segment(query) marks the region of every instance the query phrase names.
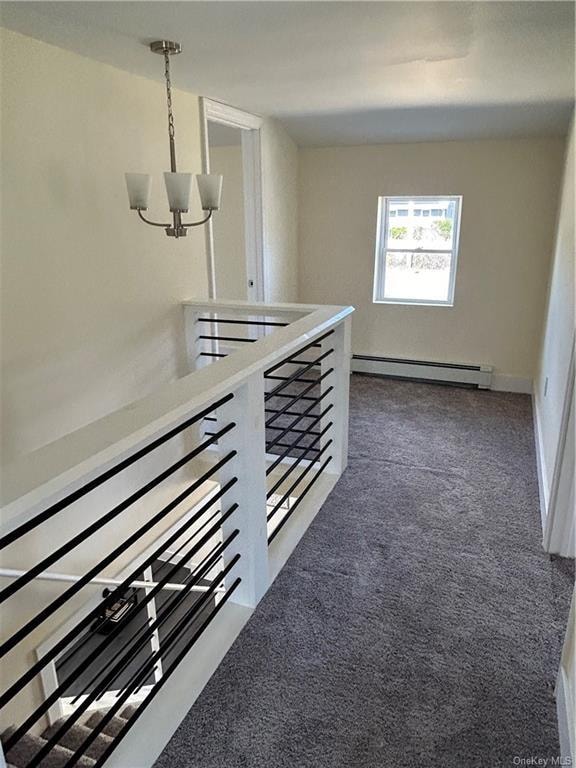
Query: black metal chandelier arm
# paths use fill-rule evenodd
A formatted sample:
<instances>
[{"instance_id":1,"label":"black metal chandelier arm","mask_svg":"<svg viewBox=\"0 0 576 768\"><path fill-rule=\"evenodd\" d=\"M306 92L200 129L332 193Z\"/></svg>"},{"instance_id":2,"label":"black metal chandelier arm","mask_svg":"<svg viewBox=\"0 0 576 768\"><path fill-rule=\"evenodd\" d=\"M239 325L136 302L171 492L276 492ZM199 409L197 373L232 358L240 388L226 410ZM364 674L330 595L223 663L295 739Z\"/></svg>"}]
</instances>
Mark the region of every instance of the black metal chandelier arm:
<instances>
[{"instance_id":1,"label":"black metal chandelier arm","mask_svg":"<svg viewBox=\"0 0 576 768\"><path fill-rule=\"evenodd\" d=\"M168 224L163 223L159 223L148 220L142 213L141 209L137 209L137 212L141 220L150 225L164 228L172 226L169 222Z\"/></svg>"},{"instance_id":2,"label":"black metal chandelier arm","mask_svg":"<svg viewBox=\"0 0 576 768\"><path fill-rule=\"evenodd\" d=\"M193 222L189 223L182 222L182 226L187 228L192 227L199 226L205 224L211 217L213 212L211 209L208 214L204 219L197 222Z\"/></svg>"}]
</instances>

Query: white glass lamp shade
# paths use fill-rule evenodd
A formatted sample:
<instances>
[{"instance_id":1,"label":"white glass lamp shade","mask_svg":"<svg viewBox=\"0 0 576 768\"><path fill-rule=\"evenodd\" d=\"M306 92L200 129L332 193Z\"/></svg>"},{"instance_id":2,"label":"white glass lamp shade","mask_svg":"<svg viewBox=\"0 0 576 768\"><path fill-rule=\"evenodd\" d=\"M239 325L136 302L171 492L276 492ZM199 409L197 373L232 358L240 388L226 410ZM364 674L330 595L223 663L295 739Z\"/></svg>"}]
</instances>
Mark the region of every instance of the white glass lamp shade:
<instances>
[{"instance_id":1,"label":"white glass lamp shade","mask_svg":"<svg viewBox=\"0 0 576 768\"><path fill-rule=\"evenodd\" d=\"M133 210L148 210L151 185L151 177L149 174L137 173L125 173L125 176L129 199L130 207Z\"/></svg>"},{"instance_id":2,"label":"white glass lamp shade","mask_svg":"<svg viewBox=\"0 0 576 768\"><path fill-rule=\"evenodd\" d=\"M189 206L192 178L192 173L187 173L165 172L164 176L170 211L173 212L188 212Z\"/></svg>"},{"instance_id":3,"label":"white glass lamp shade","mask_svg":"<svg viewBox=\"0 0 576 768\"><path fill-rule=\"evenodd\" d=\"M196 176L201 202L201 208L205 211L219 210L220 206L223 178L223 176L218 174L200 174Z\"/></svg>"}]
</instances>

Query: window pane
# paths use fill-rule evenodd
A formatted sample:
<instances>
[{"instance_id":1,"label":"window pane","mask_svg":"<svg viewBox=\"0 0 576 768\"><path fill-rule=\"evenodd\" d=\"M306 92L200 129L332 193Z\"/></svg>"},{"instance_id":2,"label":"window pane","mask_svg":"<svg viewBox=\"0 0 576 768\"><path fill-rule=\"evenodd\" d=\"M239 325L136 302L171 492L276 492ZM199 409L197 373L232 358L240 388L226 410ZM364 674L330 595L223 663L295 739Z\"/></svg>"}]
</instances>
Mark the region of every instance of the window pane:
<instances>
[{"instance_id":1,"label":"window pane","mask_svg":"<svg viewBox=\"0 0 576 768\"><path fill-rule=\"evenodd\" d=\"M447 301L449 296L450 273L451 255L422 252L388 252L386 254L386 262L383 299L402 300Z\"/></svg>"},{"instance_id":2,"label":"window pane","mask_svg":"<svg viewBox=\"0 0 576 768\"><path fill-rule=\"evenodd\" d=\"M439 198L429 198L425 200L412 201L407 199L388 200L388 221L386 243L386 247L392 249L397 248L432 250L452 250L454 245L455 222L457 215L457 201ZM402 216L402 222L390 221L391 217Z\"/></svg>"}]
</instances>

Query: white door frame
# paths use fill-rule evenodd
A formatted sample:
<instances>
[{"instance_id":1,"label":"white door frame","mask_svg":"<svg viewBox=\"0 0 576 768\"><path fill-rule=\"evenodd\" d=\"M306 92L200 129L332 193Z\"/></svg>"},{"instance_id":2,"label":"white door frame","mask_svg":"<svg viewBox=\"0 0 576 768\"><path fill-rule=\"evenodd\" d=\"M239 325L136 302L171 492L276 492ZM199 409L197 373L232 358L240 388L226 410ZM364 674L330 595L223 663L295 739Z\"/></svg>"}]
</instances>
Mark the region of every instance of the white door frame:
<instances>
[{"instance_id":1,"label":"white door frame","mask_svg":"<svg viewBox=\"0 0 576 768\"><path fill-rule=\"evenodd\" d=\"M201 144L203 173L210 173L208 126L209 121L232 127L241 129L244 198L245 240L247 279L255 284L247 287L247 301L266 301L263 234L262 193L261 129L263 122L262 118L208 98L200 97ZM211 219L206 228L206 251L209 298L218 298L218 290L215 267L213 228Z\"/></svg>"},{"instance_id":2,"label":"white door frame","mask_svg":"<svg viewBox=\"0 0 576 768\"><path fill-rule=\"evenodd\" d=\"M563 405L560 430L555 459L543 536L543 544L545 551L567 557L576 557L576 526L574 508L574 461L575 447L574 424L574 394L576 365L575 338L572 345L566 388Z\"/></svg>"}]
</instances>

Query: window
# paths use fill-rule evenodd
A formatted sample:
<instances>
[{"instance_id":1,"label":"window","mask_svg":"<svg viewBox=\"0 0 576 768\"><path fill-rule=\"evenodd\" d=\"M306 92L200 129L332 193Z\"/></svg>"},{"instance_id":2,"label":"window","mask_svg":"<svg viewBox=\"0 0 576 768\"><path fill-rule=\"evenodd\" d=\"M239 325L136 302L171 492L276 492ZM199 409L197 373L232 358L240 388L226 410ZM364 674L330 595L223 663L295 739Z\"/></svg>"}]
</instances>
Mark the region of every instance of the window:
<instances>
[{"instance_id":1,"label":"window","mask_svg":"<svg viewBox=\"0 0 576 768\"><path fill-rule=\"evenodd\" d=\"M379 197L374 292L374 302L439 305L452 306L454 301L454 290L457 260L461 202L460 196L411 198L405 197ZM403 210L407 211L402 222L390 222L391 207L398 211ZM425 222L422 216L429 216Z\"/></svg>"}]
</instances>

